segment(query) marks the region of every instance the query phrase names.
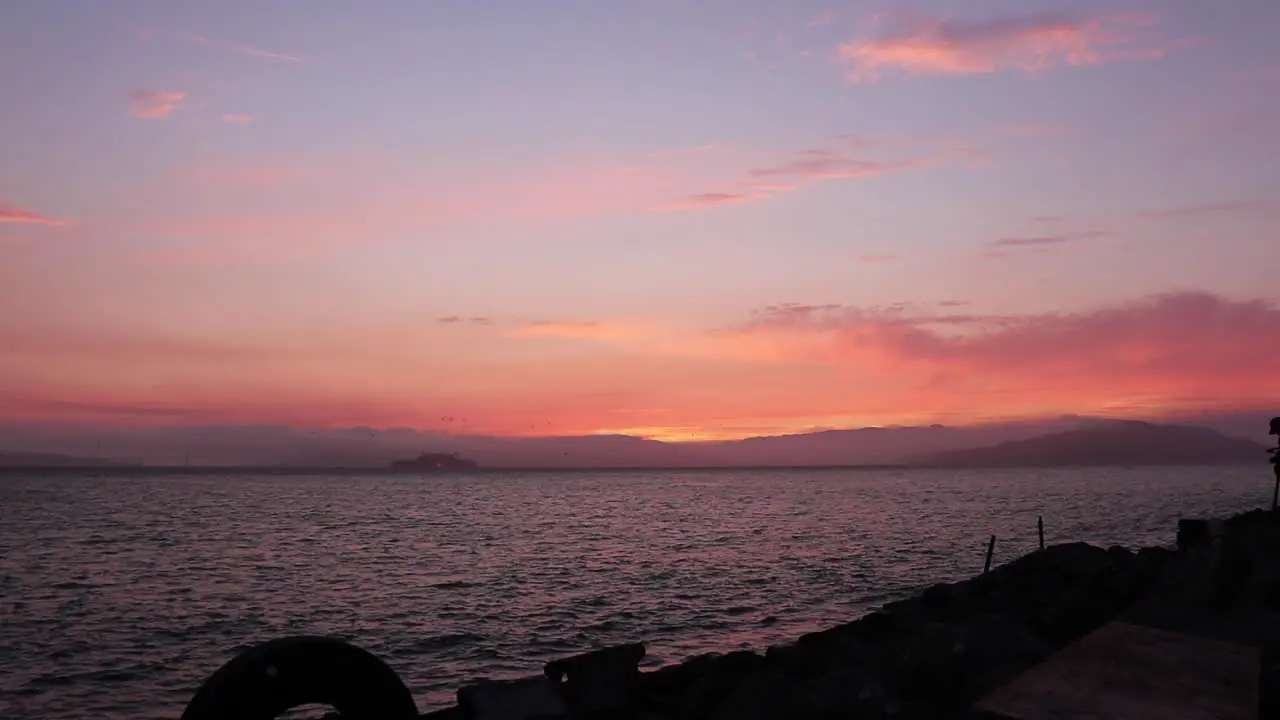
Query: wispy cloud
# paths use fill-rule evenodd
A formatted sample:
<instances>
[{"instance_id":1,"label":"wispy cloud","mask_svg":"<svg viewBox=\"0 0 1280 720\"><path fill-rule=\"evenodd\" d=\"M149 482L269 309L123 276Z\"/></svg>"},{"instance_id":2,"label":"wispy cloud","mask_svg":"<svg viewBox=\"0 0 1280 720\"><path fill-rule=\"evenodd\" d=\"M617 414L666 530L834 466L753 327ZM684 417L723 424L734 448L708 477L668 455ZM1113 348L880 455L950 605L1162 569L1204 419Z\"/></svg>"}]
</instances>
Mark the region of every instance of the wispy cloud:
<instances>
[{"instance_id":1,"label":"wispy cloud","mask_svg":"<svg viewBox=\"0 0 1280 720\"><path fill-rule=\"evenodd\" d=\"M1072 127L1060 124L1023 123L1002 125L995 130L998 135L1009 138L1028 139L1038 139L1063 137L1071 135L1075 132Z\"/></svg>"},{"instance_id":2,"label":"wispy cloud","mask_svg":"<svg viewBox=\"0 0 1280 720\"><path fill-rule=\"evenodd\" d=\"M131 112L136 117L152 119L164 119L180 108L180 104L186 97L186 93L178 91L136 91L131 94Z\"/></svg>"},{"instance_id":3,"label":"wispy cloud","mask_svg":"<svg viewBox=\"0 0 1280 720\"><path fill-rule=\"evenodd\" d=\"M677 202L658 208L662 210L690 210L740 204L768 198L769 194L762 192L747 193L725 192L708 192L690 195Z\"/></svg>"},{"instance_id":4,"label":"wispy cloud","mask_svg":"<svg viewBox=\"0 0 1280 720\"><path fill-rule=\"evenodd\" d=\"M858 262L864 264L881 264L895 261L899 258L895 255L863 255L858 258Z\"/></svg>"},{"instance_id":5,"label":"wispy cloud","mask_svg":"<svg viewBox=\"0 0 1280 720\"><path fill-rule=\"evenodd\" d=\"M991 246L999 248L1040 247L1066 244L1101 237L1108 234L1102 231L1088 231L1077 233L1023 237L1012 237L1002 238L992 242Z\"/></svg>"},{"instance_id":6,"label":"wispy cloud","mask_svg":"<svg viewBox=\"0 0 1280 720\"><path fill-rule=\"evenodd\" d=\"M1154 220L1181 219L1200 216L1230 214L1254 211L1265 207L1266 203L1255 201L1233 201L1181 206L1142 212L1138 215L1144 219Z\"/></svg>"},{"instance_id":7,"label":"wispy cloud","mask_svg":"<svg viewBox=\"0 0 1280 720\"><path fill-rule=\"evenodd\" d=\"M48 217L29 209L0 203L0 223L25 224L52 226L60 226L67 225L68 221Z\"/></svg>"},{"instance_id":8,"label":"wispy cloud","mask_svg":"<svg viewBox=\"0 0 1280 720\"><path fill-rule=\"evenodd\" d=\"M970 21L947 18L897 18L896 25L880 36L855 40L841 45L837 48L837 57L849 66L850 77L855 81L874 81L883 70L895 70L916 75L973 75L1008 70L1032 72L1063 66L1091 65L1126 57L1158 57L1162 52L1137 45L1129 33L1137 25L1110 19L1082 19L1055 13Z\"/></svg>"},{"instance_id":9,"label":"wispy cloud","mask_svg":"<svg viewBox=\"0 0 1280 720\"><path fill-rule=\"evenodd\" d=\"M184 38L190 42L227 52L279 61L295 63L301 62L301 58L297 56L279 52L264 50L250 45L216 40L200 35L189 35Z\"/></svg>"},{"instance_id":10,"label":"wispy cloud","mask_svg":"<svg viewBox=\"0 0 1280 720\"><path fill-rule=\"evenodd\" d=\"M620 321L546 321L526 324L510 332L509 336L527 338L552 338L594 340L621 340L643 336L649 334L649 329L643 325Z\"/></svg>"},{"instance_id":11,"label":"wispy cloud","mask_svg":"<svg viewBox=\"0 0 1280 720\"><path fill-rule=\"evenodd\" d=\"M226 113L221 116L225 122L236 124L247 124L253 121L254 117L252 115L237 113Z\"/></svg>"},{"instance_id":12,"label":"wispy cloud","mask_svg":"<svg viewBox=\"0 0 1280 720\"><path fill-rule=\"evenodd\" d=\"M916 165L916 161L883 162L849 156L845 153L834 149L823 148L804 150L794 153L791 159L774 166L755 169L750 173L754 176L766 178L783 177L813 180L846 179L872 177L910 168Z\"/></svg>"},{"instance_id":13,"label":"wispy cloud","mask_svg":"<svg viewBox=\"0 0 1280 720\"><path fill-rule=\"evenodd\" d=\"M444 316L437 319L437 322L448 325L467 323L479 325L488 325L492 323L492 318L481 316L468 317L458 316Z\"/></svg>"},{"instance_id":14,"label":"wispy cloud","mask_svg":"<svg viewBox=\"0 0 1280 720\"><path fill-rule=\"evenodd\" d=\"M820 13L807 23L807 28L822 28L830 25L836 20L836 11L831 8Z\"/></svg>"},{"instance_id":15,"label":"wispy cloud","mask_svg":"<svg viewBox=\"0 0 1280 720\"><path fill-rule=\"evenodd\" d=\"M718 207L768 199L782 193L797 190L809 183L825 181L872 178L935 165L963 162L978 162L987 160L985 153L970 146L932 140L875 139L859 135L848 134L834 137L831 146L805 149L792 152L775 162L748 169L744 180L736 188L690 195L675 203L656 208L660 210L683 210ZM905 153L912 157L888 159L873 157L874 153Z\"/></svg>"}]
</instances>

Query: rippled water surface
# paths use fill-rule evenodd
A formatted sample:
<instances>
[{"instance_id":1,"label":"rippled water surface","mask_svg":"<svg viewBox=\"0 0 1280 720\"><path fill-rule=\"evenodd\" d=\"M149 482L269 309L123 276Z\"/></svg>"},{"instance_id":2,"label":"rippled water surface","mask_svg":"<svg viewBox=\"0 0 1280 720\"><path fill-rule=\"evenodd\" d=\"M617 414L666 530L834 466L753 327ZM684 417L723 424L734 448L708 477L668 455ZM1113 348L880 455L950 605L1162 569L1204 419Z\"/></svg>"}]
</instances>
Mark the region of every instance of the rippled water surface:
<instances>
[{"instance_id":1,"label":"rippled water surface","mask_svg":"<svg viewBox=\"0 0 1280 720\"><path fill-rule=\"evenodd\" d=\"M176 718L200 682L235 652L257 641L289 634L326 634L348 638L388 660L414 692L422 710L449 703L458 684L474 679L537 673L544 661L602 644L644 640L654 665L705 651L767 646L856 616L926 583L963 578L981 569L987 537L998 534L997 563L1034 548L1036 515L1044 515L1048 540L1133 545L1170 544L1179 515L1230 513L1269 502L1270 476L1263 468L964 472L918 471L756 471L503 474L435 478L334 476L0 477L0 718Z\"/></svg>"}]
</instances>

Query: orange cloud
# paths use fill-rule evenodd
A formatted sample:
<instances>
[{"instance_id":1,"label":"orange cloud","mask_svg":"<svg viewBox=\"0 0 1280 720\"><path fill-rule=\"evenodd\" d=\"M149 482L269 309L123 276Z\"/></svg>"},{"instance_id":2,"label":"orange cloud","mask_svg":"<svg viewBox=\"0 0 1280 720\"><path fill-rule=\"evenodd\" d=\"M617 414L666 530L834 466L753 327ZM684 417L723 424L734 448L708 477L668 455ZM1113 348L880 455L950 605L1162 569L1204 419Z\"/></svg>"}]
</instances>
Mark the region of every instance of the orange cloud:
<instances>
[{"instance_id":1,"label":"orange cloud","mask_svg":"<svg viewBox=\"0 0 1280 720\"><path fill-rule=\"evenodd\" d=\"M445 316L437 318L437 323L449 325L455 324L466 323L480 325L488 325L492 322L491 318L483 316L466 317L456 316Z\"/></svg>"},{"instance_id":2,"label":"orange cloud","mask_svg":"<svg viewBox=\"0 0 1280 720\"><path fill-rule=\"evenodd\" d=\"M191 42L227 52L273 60L295 63L301 62L301 58L293 55L265 50L249 45L215 40L199 35L188 35L185 39Z\"/></svg>"},{"instance_id":3,"label":"orange cloud","mask_svg":"<svg viewBox=\"0 0 1280 720\"><path fill-rule=\"evenodd\" d=\"M896 70L916 75L962 75L983 74L1006 70L1032 72L1058 67L1096 64L1123 57L1158 57L1160 51L1135 47L1132 38L1120 30L1121 26L1136 27L1138 23L1115 20L1082 20L1059 14L1041 14L982 21L963 21L950 18L915 18L899 23L899 27L879 37L856 40L839 46L837 57L850 66L850 78L856 81L874 81L883 70Z\"/></svg>"},{"instance_id":4,"label":"orange cloud","mask_svg":"<svg viewBox=\"0 0 1280 720\"><path fill-rule=\"evenodd\" d=\"M152 119L164 119L180 107L179 103L187 96L184 92L174 91L136 91L131 94L131 112L136 117Z\"/></svg>"},{"instance_id":5,"label":"orange cloud","mask_svg":"<svg viewBox=\"0 0 1280 720\"><path fill-rule=\"evenodd\" d=\"M253 121L254 117L248 114L232 113L226 113L221 116L224 121L235 124L247 124Z\"/></svg>"},{"instance_id":6,"label":"orange cloud","mask_svg":"<svg viewBox=\"0 0 1280 720\"><path fill-rule=\"evenodd\" d=\"M524 338L560 338L569 339L615 341L635 338L650 334L650 330L641 324L617 321L609 322L587 321L564 322L551 321L531 323L510 331L509 336Z\"/></svg>"},{"instance_id":7,"label":"orange cloud","mask_svg":"<svg viewBox=\"0 0 1280 720\"><path fill-rule=\"evenodd\" d=\"M68 225L67 221L47 217L31 210L10 205L0 204L0 223L28 224L52 226L59 226Z\"/></svg>"}]
</instances>

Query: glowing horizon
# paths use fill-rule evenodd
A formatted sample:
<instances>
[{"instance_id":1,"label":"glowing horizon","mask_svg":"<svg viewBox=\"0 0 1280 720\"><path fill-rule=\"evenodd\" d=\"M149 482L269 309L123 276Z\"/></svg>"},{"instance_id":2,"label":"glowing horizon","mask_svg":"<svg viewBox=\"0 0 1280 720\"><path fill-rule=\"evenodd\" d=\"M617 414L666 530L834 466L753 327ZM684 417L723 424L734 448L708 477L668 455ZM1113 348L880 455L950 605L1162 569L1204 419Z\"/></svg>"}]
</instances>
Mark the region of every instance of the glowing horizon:
<instances>
[{"instance_id":1,"label":"glowing horizon","mask_svg":"<svg viewBox=\"0 0 1280 720\"><path fill-rule=\"evenodd\" d=\"M461 8L309 2L304 22L284 4L32 5L14 9L0 37L0 273L0 423L241 424L398 427L505 436L628 434L682 442L876 425L958 424L1074 414L1153 418L1204 410L1253 410L1280 403L1280 236L1280 57L1271 38L1280 7L1232 13L1184 0L1074 3L926 0L910 14L863 2L649 3L590 9L490 0Z\"/></svg>"}]
</instances>

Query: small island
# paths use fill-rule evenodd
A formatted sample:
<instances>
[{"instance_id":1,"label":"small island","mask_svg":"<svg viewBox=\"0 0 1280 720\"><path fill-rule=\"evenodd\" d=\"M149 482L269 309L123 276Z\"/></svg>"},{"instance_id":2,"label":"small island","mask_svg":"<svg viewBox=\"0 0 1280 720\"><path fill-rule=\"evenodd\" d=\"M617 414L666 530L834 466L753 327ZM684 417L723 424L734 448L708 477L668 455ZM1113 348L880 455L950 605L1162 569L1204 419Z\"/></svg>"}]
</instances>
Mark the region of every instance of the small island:
<instances>
[{"instance_id":1,"label":"small island","mask_svg":"<svg viewBox=\"0 0 1280 720\"><path fill-rule=\"evenodd\" d=\"M475 461L459 457L457 453L424 453L414 459L394 461L390 467L394 470L406 470L439 472L475 470L479 467Z\"/></svg>"}]
</instances>

